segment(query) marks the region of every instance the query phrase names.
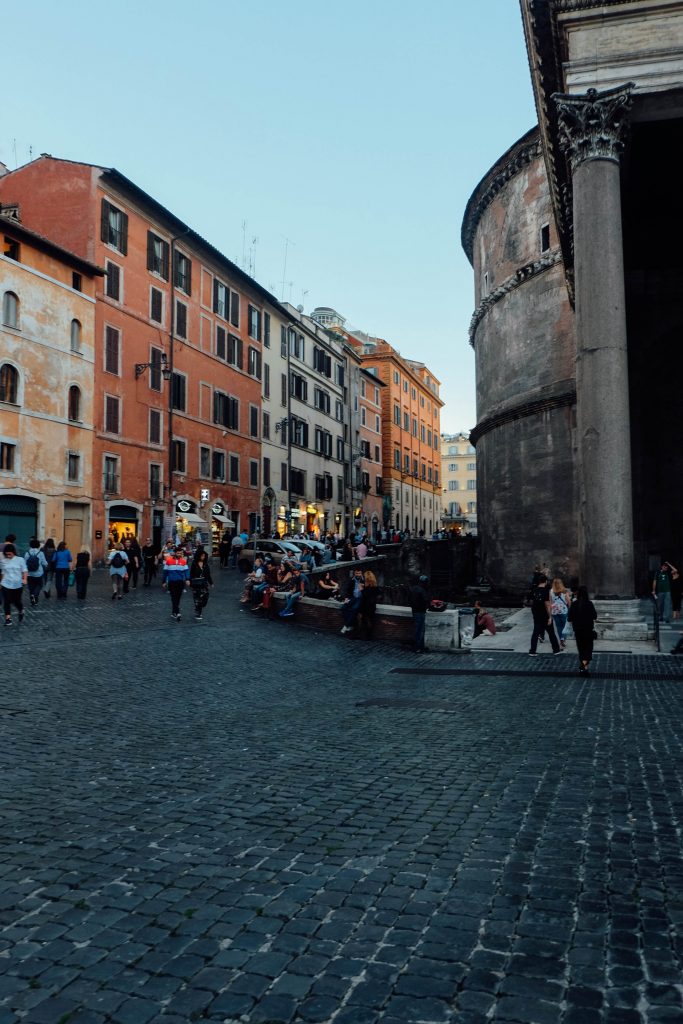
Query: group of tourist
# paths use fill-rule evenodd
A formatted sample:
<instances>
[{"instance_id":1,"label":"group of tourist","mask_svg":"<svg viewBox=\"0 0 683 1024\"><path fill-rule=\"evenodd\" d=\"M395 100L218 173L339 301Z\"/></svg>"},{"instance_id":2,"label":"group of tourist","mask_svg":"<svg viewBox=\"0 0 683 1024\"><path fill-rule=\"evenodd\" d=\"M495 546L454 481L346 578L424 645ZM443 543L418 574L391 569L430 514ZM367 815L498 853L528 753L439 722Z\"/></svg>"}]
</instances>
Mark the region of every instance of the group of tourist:
<instances>
[{"instance_id":1,"label":"group of tourist","mask_svg":"<svg viewBox=\"0 0 683 1024\"><path fill-rule=\"evenodd\" d=\"M537 646L547 636L555 656L563 653L566 647L564 633L568 622L572 626L577 647L580 674L588 675L593 653L594 641L597 637L594 626L598 614L585 586L579 586L574 596L560 577L550 578L546 565L537 565L530 578L529 602L533 620L533 627L530 644L529 655L537 655Z\"/></svg>"},{"instance_id":2,"label":"group of tourist","mask_svg":"<svg viewBox=\"0 0 683 1024\"><path fill-rule=\"evenodd\" d=\"M36 606L42 593L45 599L50 599L53 583L58 600L66 600L70 585L75 585L77 599L85 600L90 572L90 553L84 549L78 552L75 559L64 540L55 545L53 538L48 538L42 545L36 537L32 537L24 554L20 554L16 542L16 535L9 533L0 549L0 573L5 627L13 625L12 608L16 609L19 623L24 621L23 590L27 587L31 606Z\"/></svg>"}]
</instances>

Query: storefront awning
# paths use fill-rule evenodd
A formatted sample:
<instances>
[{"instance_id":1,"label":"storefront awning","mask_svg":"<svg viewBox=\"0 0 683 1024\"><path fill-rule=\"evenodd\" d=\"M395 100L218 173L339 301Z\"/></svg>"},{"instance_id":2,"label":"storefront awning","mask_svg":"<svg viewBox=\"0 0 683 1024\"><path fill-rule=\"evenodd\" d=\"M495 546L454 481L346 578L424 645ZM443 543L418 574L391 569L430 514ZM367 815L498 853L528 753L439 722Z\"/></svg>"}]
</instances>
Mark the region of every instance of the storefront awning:
<instances>
[{"instance_id":1,"label":"storefront awning","mask_svg":"<svg viewBox=\"0 0 683 1024\"><path fill-rule=\"evenodd\" d=\"M193 513L177 513L177 517L194 526L201 526L206 527L207 525L206 520Z\"/></svg>"},{"instance_id":2,"label":"storefront awning","mask_svg":"<svg viewBox=\"0 0 683 1024\"><path fill-rule=\"evenodd\" d=\"M212 518L218 522L226 526L233 528L235 527L235 523L229 518L225 516L218 514L213 513Z\"/></svg>"}]
</instances>

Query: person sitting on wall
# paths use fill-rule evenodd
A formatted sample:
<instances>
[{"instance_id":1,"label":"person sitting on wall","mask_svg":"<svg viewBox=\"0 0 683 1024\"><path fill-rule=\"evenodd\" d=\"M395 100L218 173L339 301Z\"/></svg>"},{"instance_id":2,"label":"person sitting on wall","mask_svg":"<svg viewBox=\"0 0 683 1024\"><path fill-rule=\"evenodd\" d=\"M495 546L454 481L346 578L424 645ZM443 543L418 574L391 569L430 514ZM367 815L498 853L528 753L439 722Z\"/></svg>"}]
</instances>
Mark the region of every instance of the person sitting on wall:
<instances>
[{"instance_id":1,"label":"person sitting on wall","mask_svg":"<svg viewBox=\"0 0 683 1024\"><path fill-rule=\"evenodd\" d=\"M495 635L496 631L495 623L491 614L483 608L480 601L476 600L474 605L475 611L474 622L473 639L482 634Z\"/></svg>"}]
</instances>

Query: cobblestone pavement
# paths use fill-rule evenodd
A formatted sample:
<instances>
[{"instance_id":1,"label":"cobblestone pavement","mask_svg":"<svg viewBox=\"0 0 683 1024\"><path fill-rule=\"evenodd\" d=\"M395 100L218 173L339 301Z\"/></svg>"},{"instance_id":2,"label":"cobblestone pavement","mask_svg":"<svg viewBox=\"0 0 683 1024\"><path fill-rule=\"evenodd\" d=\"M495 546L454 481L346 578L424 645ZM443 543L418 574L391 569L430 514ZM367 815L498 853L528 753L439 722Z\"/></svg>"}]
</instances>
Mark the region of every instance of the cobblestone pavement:
<instances>
[{"instance_id":1,"label":"cobblestone pavement","mask_svg":"<svg viewBox=\"0 0 683 1024\"><path fill-rule=\"evenodd\" d=\"M579 679L566 658L473 654L420 656L315 633L288 622L266 623L235 605L236 579L223 573L200 625L192 621L187 597L180 624L157 587L112 603L97 579L85 605L47 603L0 636L1 813L0 850L0 1024L185 1024L190 1020L356 1024L527 1022L542 1024L621 1024L683 1021L679 928L683 918L683 861L681 857L683 659L597 657L594 677Z\"/></svg>"}]
</instances>

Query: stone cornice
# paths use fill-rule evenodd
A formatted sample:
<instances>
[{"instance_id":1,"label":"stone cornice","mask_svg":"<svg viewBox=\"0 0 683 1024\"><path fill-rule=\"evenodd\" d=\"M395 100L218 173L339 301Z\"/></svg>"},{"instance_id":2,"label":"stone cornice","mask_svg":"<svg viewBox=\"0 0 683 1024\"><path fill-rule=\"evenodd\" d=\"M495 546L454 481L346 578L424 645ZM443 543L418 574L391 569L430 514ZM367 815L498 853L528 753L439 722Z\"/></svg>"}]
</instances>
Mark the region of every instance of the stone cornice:
<instances>
[{"instance_id":1,"label":"stone cornice","mask_svg":"<svg viewBox=\"0 0 683 1024\"><path fill-rule=\"evenodd\" d=\"M573 173L581 163L591 160L606 160L619 163L628 131L628 116L632 103L633 83L601 92L591 87L585 94L552 94L557 113L559 134L558 139L559 147L566 155Z\"/></svg>"},{"instance_id":2,"label":"stone cornice","mask_svg":"<svg viewBox=\"0 0 683 1024\"><path fill-rule=\"evenodd\" d=\"M470 434L470 442L474 447L481 437L498 428L511 422L530 417L552 409L576 405L576 388L574 382L570 381L561 382L560 388L553 393L541 396L505 409L483 420L477 424Z\"/></svg>"},{"instance_id":3,"label":"stone cornice","mask_svg":"<svg viewBox=\"0 0 683 1024\"><path fill-rule=\"evenodd\" d=\"M476 230L483 213L508 182L534 159L542 156L538 128L534 127L505 152L481 180L469 198L465 211L461 231L461 244L470 262L473 263L473 246Z\"/></svg>"},{"instance_id":4,"label":"stone cornice","mask_svg":"<svg viewBox=\"0 0 683 1024\"><path fill-rule=\"evenodd\" d=\"M482 300L472 315L469 328L469 341L474 349L475 343L475 336L479 324L493 306L505 296L518 287L562 262L562 255L560 249L555 249L545 254L537 260L531 262L517 269L514 274L504 280L501 284Z\"/></svg>"}]
</instances>

